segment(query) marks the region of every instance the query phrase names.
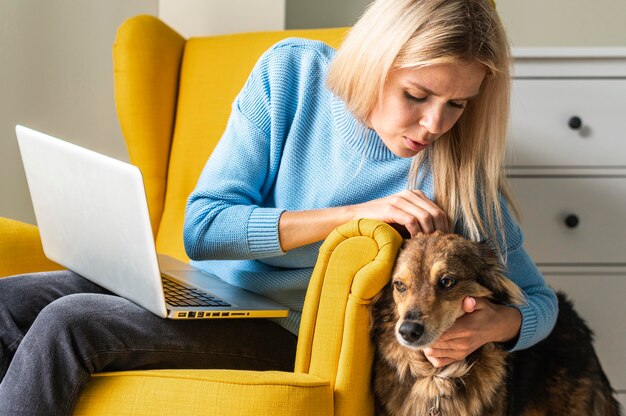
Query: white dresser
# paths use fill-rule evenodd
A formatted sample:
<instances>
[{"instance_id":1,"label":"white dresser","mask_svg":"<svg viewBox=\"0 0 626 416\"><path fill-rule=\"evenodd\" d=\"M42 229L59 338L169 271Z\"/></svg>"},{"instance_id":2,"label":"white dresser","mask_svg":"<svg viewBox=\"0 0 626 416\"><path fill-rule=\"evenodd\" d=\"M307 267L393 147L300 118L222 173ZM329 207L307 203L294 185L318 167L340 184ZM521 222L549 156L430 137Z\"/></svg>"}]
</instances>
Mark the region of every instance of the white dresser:
<instances>
[{"instance_id":1,"label":"white dresser","mask_svg":"<svg viewBox=\"0 0 626 416\"><path fill-rule=\"evenodd\" d=\"M526 237L526 248L552 286L569 294L579 312L596 334L595 344L605 371L618 393L618 398L626 410L626 48L572 49L535 48L531 49L514 49L515 62L508 149L507 171L515 200L521 212L520 222Z\"/></svg>"}]
</instances>

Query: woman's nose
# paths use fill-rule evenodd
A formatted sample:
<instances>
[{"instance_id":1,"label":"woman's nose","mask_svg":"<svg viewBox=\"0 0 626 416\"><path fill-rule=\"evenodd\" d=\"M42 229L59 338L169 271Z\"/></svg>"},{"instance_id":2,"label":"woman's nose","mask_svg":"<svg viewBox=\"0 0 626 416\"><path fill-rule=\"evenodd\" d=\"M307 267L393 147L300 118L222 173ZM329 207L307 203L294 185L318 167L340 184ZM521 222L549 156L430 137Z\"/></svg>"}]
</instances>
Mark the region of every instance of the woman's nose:
<instances>
[{"instance_id":1,"label":"woman's nose","mask_svg":"<svg viewBox=\"0 0 626 416\"><path fill-rule=\"evenodd\" d=\"M440 106L436 105L430 105L425 109L420 119L420 126L427 130L430 134L437 135L444 133L444 117L443 110Z\"/></svg>"}]
</instances>

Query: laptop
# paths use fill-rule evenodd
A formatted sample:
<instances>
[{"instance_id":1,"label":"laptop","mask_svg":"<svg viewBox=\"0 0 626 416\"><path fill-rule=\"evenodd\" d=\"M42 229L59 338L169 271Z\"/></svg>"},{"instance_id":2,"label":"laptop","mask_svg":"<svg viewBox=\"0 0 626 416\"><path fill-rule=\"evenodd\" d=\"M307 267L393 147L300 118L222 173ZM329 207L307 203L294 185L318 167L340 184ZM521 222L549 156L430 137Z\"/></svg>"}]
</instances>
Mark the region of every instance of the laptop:
<instances>
[{"instance_id":1,"label":"laptop","mask_svg":"<svg viewBox=\"0 0 626 416\"><path fill-rule=\"evenodd\" d=\"M137 167L22 126L17 125L16 133L44 251L48 258L118 295L123 297L164 318L177 319L206 319L287 317L288 308L262 296L228 284L217 277L171 257L157 254L155 247L142 177Z\"/></svg>"}]
</instances>

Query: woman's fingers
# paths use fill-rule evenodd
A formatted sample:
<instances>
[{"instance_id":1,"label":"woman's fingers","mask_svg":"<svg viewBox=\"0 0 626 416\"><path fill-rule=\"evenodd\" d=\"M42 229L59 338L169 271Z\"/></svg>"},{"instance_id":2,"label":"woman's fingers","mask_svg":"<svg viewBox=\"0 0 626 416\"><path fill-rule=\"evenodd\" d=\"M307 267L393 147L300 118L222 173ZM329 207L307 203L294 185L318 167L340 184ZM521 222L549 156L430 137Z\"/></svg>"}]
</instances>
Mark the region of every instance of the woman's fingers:
<instances>
[{"instance_id":1,"label":"woman's fingers","mask_svg":"<svg viewBox=\"0 0 626 416\"><path fill-rule=\"evenodd\" d=\"M425 348L423 351L425 356L431 363L435 367L441 367L463 359L465 358L465 355L455 350L451 350L431 348Z\"/></svg>"},{"instance_id":2,"label":"woman's fingers","mask_svg":"<svg viewBox=\"0 0 626 416\"><path fill-rule=\"evenodd\" d=\"M415 220L419 225L422 232L429 233L433 232L437 230L444 232L448 232L448 221L447 216L443 210L432 201L425 196L421 190L413 191L403 191L400 194L405 202L402 207L413 216Z\"/></svg>"},{"instance_id":3,"label":"woman's fingers","mask_svg":"<svg viewBox=\"0 0 626 416\"><path fill-rule=\"evenodd\" d=\"M379 219L390 224L398 224L405 227L409 234L413 236L420 232L431 233L437 230L444 232L449 232L448 219L444 211L428 198L420 190L406 190L390 196L354 206L354 219L367 218Z\"/></svg>"},{"instance_id":4,"label":"woman's fingers","mask_svg":"<svg viewBox=\"0 0 626 416\"><path fill-rule=\"evenodd\" d=\"M407 190L391 196L388 201L392 210L392 216L395 220L394 222L404 225L412 236L420 232L431 233L437 230L444 232L449 232L447 216L443 210L430 200L420 191L411 191Z\"/></svg>"}]
</instances>

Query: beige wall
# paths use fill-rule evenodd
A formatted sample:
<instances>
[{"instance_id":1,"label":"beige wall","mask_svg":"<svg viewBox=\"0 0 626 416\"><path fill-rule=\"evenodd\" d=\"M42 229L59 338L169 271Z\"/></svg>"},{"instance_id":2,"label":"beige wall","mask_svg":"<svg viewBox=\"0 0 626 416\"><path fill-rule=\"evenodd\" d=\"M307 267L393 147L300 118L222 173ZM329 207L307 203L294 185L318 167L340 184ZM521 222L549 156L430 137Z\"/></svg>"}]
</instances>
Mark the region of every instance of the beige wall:
<instances>
[{"instance_id":1,"label":"beige wall","mask_svg":"<svg viewBox=\"0 0 626 416\"><path fill-rule=\"evenodd\" d=\"M165 22L186 37L223 34L250 31L281 30L285 28L285 0L159 0L159 17Z\"/></svg>"},{"instance_id":2,"label":"beige wall","mask_svg":"<svg viewBox=\"0 0 626 416\"><path fill-rule=\"evenodd\" d=\"M286 28L291 29L314 28L327 27L336 27L352 25L359 17L371 0L287 0L286 11Z\"/></svg>"},{"instance_id":3,"label":"beige wall","mask_svg":"<svg viewBox=\"0 0 626 416\"><path fill-rule=\"evenodd\" d=\"M0 215L30 222L35 222L14 132L15 123L42 130L120 159L128 159L115 114L112 83L111 47L114 40L116 28L128 17L142 13L157 14L157 0L0 0Z\"/></svg>"}]
</instances>

